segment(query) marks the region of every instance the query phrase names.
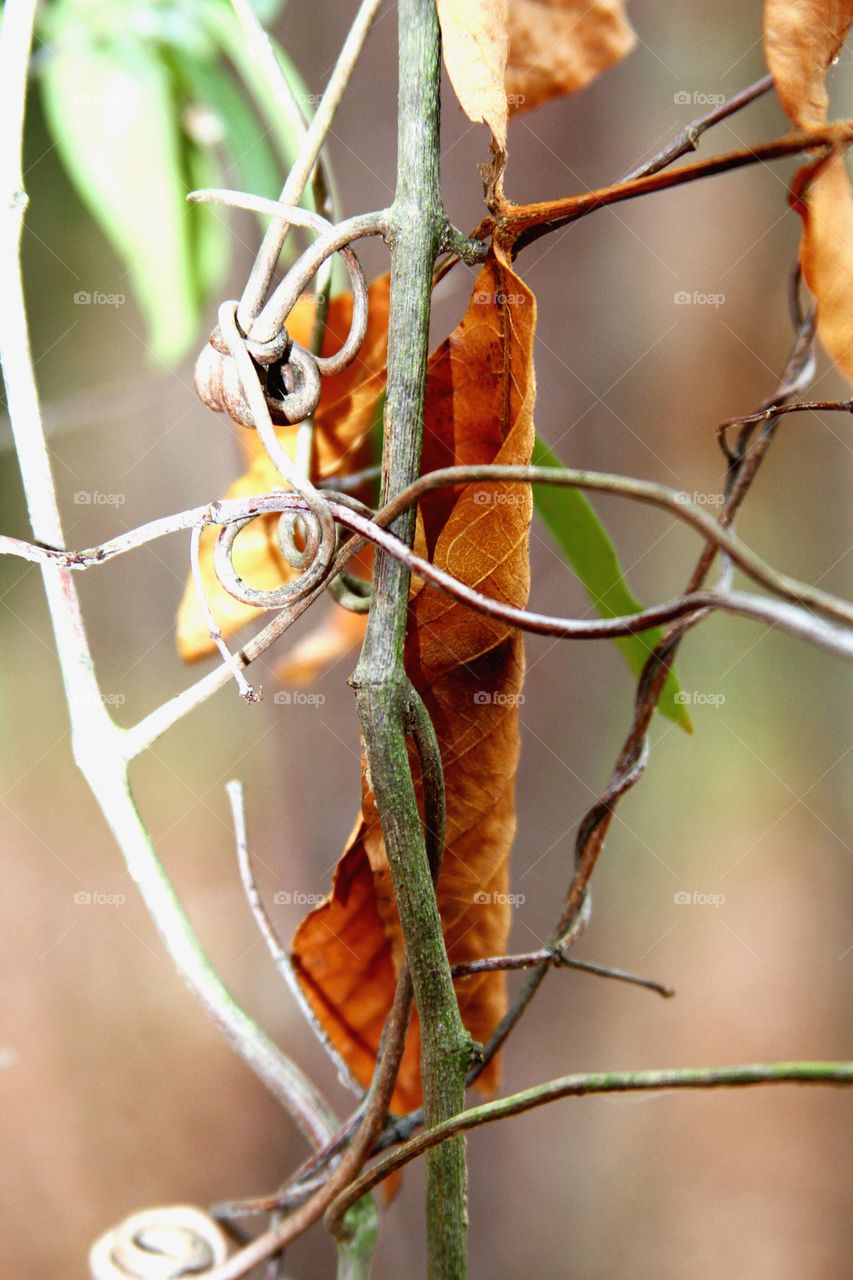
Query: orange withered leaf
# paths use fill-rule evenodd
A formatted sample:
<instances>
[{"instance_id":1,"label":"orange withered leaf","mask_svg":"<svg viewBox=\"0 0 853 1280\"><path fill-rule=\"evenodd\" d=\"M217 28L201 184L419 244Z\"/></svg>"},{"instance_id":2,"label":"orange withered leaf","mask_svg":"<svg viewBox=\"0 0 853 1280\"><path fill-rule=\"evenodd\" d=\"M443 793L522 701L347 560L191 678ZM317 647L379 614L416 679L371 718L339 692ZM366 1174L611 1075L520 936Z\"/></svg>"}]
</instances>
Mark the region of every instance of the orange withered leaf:
<instances>
[{"instance_id":1,"label":"orange withered leaf","mask_svg":"<svg viewBox=\"0 0 853 1280\"><path fill-rule=\"evenodd\" d=\"M795 123L804 128L818 126L826 120L828 101L825 82L826 70L841 49L853 17L853 0L766 0L763 15L763 33L765 56L784 110Z\"/></svg>"},{"instance_id":2,"label":"orange withered leaf","mask_svg":"<svg viewBox=\"0 0 853 1280\"><path fill-rule=\"evenodd\" d=\"M423 697L436 728L445 771L447 802L446 848L437 893L450 962L456 964L504 952L509 930L508 865L515 824L514 781L519 751L519 719L524 663L521 635L504 624L471 611L435 588L415 579L411 594L405 659L408 674ZM452 463L528 463L532 452L534 385L532 357L536 310L534 297L507 264L492 257L481 270L465 318L430 358L425 409L424 473ZM361 814L336 871L330 897L306 917L293 937L292 954L297 975L320 1021L357 1078L365 1085L370 1080L383 1023L391 1002L403 945L384 844L373 797L365 778ZM417 548L438 565L489 595L522 607L529 591L528 542L532 498L528 486L471 485L435 492L422 499L418 521ZM482 1042L493 1032L506 1006L505 975L489 973L456 980L461 1016L472 1035ZM416 1019L410 1033L392 1106L406 1111L420 1101L418 1029ZM496 1085L495 1063L481 1082L486 1090Z\"/></svg>"},{"instance_id":3,"label":"orange withered leaf","mask_svg":"<svg viewBox=\"0 0 853 1280\"><path fill-rule=\"evenodd\" d=\"M816 298L818 332L825 349L846 376L853 381L853 198L843 151L838 151L797 172L790 199L803 221L800 261L804 279ZM807 130L824 123L827 113L826 70L841 49L853 19L853 0L766 0L764 15L764 42L767 61L784 109L795 124Z\"/></svg>"},{"instance_id":4,"label":"orange withered leaf","mask_svg":"<svg viewBox=\"0 0 853 1280\"><path fill-rule=\"evenodd\" d=\"M369 437L385 382L389 286L388 274L376 279L369 288L368 332L356 358L344 371L323 379L321 399L315 415L314 480L355 471L369 463ZM277 516L257 518L236 538L234 564L241 577L254 586L272 590L295 573L280 554L275 534ZM262 611L233 599L220 585L213 570L213 550L218 530L211 528L202 533L200 552L206 595L217 623L225 637L262 615ZM248 469L227 491L226 498L250 497L271 491L283 481L268 458L255 431L241 429L240 438ZM188 580L178 614L177 639L179 654L190 662L215 652L192 579ZM349 331L353 304L349 294L331 299L323 352L337 351ZM313 319L313 302L307 298L298 302L287 321L290 336L303 345L309 344ZM295 456L296 426L277 428L278 437L289 456ZM341 634L347 634L348 622L340 621ZM335 607L334 615L345 612Z\"/></svg>"},{"instance_id":5,"label":"orange withered leaf","mask_svg":"<svg viewBox=\"0 0 853 1280\"><path fill-rule=\"evenodd\" d=\"M437 0L442 31L444 58L452 85L469 120L488 124L501 151L505 151L508 116L580 90L633 49L636 39L625 12L624 0Z\"/></svg>"},{"instance_id":6,"label":"orange withered leaf","mask_svg":"<svg viewBox=\"0 0 853 1280\"><path fill-rule=\"evenodd\" d=\"M509 52L505 82L511 112L534 108L552 99L579 91L604 71L627 56L636 45L636 36L627 17L623 0L509 0Z\"/></svg>"}]
</instances>

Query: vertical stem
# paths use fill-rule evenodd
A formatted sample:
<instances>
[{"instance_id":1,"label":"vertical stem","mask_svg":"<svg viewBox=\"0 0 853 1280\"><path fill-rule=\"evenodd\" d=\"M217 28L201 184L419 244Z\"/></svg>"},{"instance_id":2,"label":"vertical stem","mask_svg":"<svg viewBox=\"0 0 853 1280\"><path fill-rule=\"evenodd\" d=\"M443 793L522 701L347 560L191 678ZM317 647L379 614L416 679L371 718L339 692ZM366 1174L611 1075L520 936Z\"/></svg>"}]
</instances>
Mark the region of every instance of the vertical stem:
<instances>
[{"instance_id":1,"label":"vertical stem","mask_svg":"<svg viewBox=\"0 0 853 1280\"><path fill-rule=\"evenodd\" d=\"M380 815L421 1025L421 1069L426 1123L431 1126L459 1112L464 1104L464 1083L473 1044L462 1023L451 976L406 746L412 690L403 667L410 573L402 564L379 552L376 559L371 607L363 652L353 678L371 783ZM439 179L439 113L440 37L434 0L399 0L399 93L397 186L390 214L391 279L387 389L383 465L383 504L417 478L420 466L428 345L432 271L447 224L441 199ZM430 1280L459 1280L466 1275L466 1176L464 1144L455 1138L427 1157L427 1220ZM399 537L411 544L416 513L409 509L390 526Z\"/></svg>"}]
</instances>

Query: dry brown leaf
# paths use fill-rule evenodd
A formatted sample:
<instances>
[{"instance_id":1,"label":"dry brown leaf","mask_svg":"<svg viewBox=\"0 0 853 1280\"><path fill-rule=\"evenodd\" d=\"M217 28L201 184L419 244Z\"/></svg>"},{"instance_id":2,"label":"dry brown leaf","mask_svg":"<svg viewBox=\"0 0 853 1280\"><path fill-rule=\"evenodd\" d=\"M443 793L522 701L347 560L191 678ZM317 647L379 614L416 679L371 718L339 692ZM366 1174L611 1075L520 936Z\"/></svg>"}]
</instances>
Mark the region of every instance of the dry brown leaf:
<instances>
[{"instance_id":1,"label":"dry brown leaf","mask_svg":"<svg viewBox=\"0 0 853 1280\"><path fill-rule=\"evenodd\" d=\"M447 72L462 107L470 121L488 124L501 153L505 152L508 116L580 90L633 49L637 39L625 12L624 0L437 0Z\"/></svg>"},{"instance_id":2,"label":"dry brown leaf","mask_svg":"<svg viewBox=\"0 0 853 1280\"><path fill-rule=\"evenodd\" d=\"M508 0L436 0L442 34L443 55L448 74L462 108L472 122L488 124L500 149L506 150L507 102L504 81L508 50L507 21Z\"/></svg>"},{"instance_id":3,"label":"dry brown leaf","mask_svg":"<svg viewBox=\"0 0 853 1280\"><path fill-rule=\"evenodd\" d=\"M792 187L791 199L804 224L799 258L803 276L816 299L818 332L823 346L849 380L853 380L853 195L843 151L799 170ZM764 12L764 40L766 59L784 109L794 123L808 130L826 121L828 100L825 82L826 70L841 49L853 19L853 0L766 0Z\"/></svg>"},{"instance_id":4,"label":"dry brown leaf","mask_svg":"<svg viewBox=\"0 0 853 1280\"><path fill-rule=\"evenodd\" d=\"M427 704L441 747L447 790L447 838L437 895L451 964L502 953L509 933L508 865L515 824L514 779L519 751L519 712L524 664L521 634L501 623L473 612L435 588L415 580L411 595L406 660L407 672ZM532 448L534 297L508 266L492 258L481 270L465 319L430 358L425 411L424 473L450 463L528 463ZM330 898L306 917L295 934L292 950L295 969L315 1012L358 1080L369 1083L381 1031L391 1002L402 941L384 845L373 796L364 783L362 813L336 871ZM421 501L417 547L435 563L488 594L521 607L529 590L528 543L531 501L529 486L495 488L472 483L463 489L433 492ZM476 1040L487 1040L506 1008L505 974L489 973L456 981L464 1023ZM420 1102L419 1042L416 1020L411 1029L392 1106L405 1111ZM496 1062L480 1082L487 1091L496 1085Z\"/></svg>"},{"instance_id":5,"label":"dry brown leaf","mask_svg":"<svg viewBox=\"0 0 853 1280\"><path fill-rule=\"evenodd\" d=\"M803 275L818 304L818 330L823 346L848 379L853 383L853 196L844 153L837 153L814 168L800 170L794 185L791 201L803 219L803 235L800 252Z\"/></svg>"},{"instance_id":6,"label":"dry brown leaf","mask_svg":"<svg viewBox=\"0 0 853 1280\"><path fill-rule=\"evenodd\" d=\"M853 0L765 0L763 26L765 57L783 107L792 121L804 128L814 127L826 121L828 101L825 83L826 70L841 48L853 18Z\"/></svg>"},{"instance_id":7,"label":"dry brown leaf","mask_svg":"<svg viewBox=\"0 0 853 1280\"><path fill-rule=\"evenodd\" d=\"M579 91L604 71L628 55L636 45L636 36L627 17L623 0L509 0L509 52L505 82L510 112L532 109L552 99Z\"/></svg>"},{"instance_id":8,"label":"dry brown leaf","mask_svg":"<svg viewBox=\"0 0 853 1280\"><path fill-rule=\"evenodd\" d=\"M321 399L315 417L315 452L313 480L356 470L369 462L369 435L374 419L377 400L384 389L389 295L389 277L385 275L372 282L369 292L369 317L366 337L354 361L342 373L324 378ZM262 589L273 589L294 575L280 554L275 540L276 516L254 520L235 541L234 564L242 579ZM211 527L202 534L200 552L206 595L218 625L226 637L259 616L262 611L233 599L220 585L213 570L213 550L218 531ZM269 492L282 483L255 431L245 430L239 433L249 469L227 490L226 499L248 497ZM188 581L178 613L177 644L181 658L191 662L215 652L192 578ZM336 351L348 334L352 312L352 296L344 294L331 300L324 352ZM298 303L288 319L288 330L295 340L306 346L310 340L314 304L308 299ZM297 427L282 427L276 431L287 454L294 457Z\"/></svg>"}]
</instances>

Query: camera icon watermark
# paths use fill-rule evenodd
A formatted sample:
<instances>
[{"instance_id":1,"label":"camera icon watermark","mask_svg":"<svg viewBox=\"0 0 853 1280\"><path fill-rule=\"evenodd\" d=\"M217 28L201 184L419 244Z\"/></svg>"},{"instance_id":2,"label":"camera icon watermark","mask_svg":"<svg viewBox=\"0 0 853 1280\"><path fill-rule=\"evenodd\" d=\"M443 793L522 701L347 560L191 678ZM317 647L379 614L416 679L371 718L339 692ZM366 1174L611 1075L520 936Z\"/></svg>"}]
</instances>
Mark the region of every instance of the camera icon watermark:
<instances>
[{"instance_id":1,"label":"camera icon watermark","mask_svg":"<svg viewBox=\"0 0 853 1280\"><path fill-rule=\"evenodd\" d=\"M726 899L725 894L715 893L706 893L695 890L693 891L678 891L673 894L673 903L678 906L689 905L712 906L717 909L725 903Z\"/></svg>"},{"instance_id":2,"label":"camera icon watermark","mask_svg":"<svg viewBox=\"0 0 853 1280\"><path fill-rule=\"evenodd\" d=\"M312 693L296 690L279 690L273 696L273 703L279 705L301 705L317 707L322 706L326 701L325 695L320 693Z\"/></svg>"},{"instance_id":3,"label":"camera icon watermark","mask_svg":"<svg viewBox=\"0 0 853 1280\"><path fill-rule=\"evenodd\" d=\"M75 492L73 500L76 505L112 505L118 507L124 505L127 496L123 493L96 491L81 491Z\"/></svg>"},{"instance_id":4,"label":"camera icon watermark","mask_svg":"<svg viewBox=\"0 0 853 1280\"><path fill-rule=\"evenodd\" d=\"M100 891L79 890L73 894L73 903L77 906L111 906L116 907L124 905L127 900L123 893L107 893Z\"/></svg>"},{"instance_id":5,"label":"camera icon watermark","mask_svg":"<svg viewBox=\"0 0 853 1280\"><path fill-rule=\"evenodd\" d=\"M483 305L508 306L524 306L528 300L526 294L519 292L513 292L509 293L500 291L496 292L485 290L479 290L473 294L473 302Z\"/></svg>"},{"instance_id":6,"label":"camera icon watermark","mask_svg":"<svg viewBox=\"0 0 853 1280\"><path fill-rule=\"evenodd\" d=\"M715 94L696 90L692 91L681 90L673 93L673 104L682 106L691 105L712 107L722 105L726 100L724 94Z\"/></svg>"},{"instance_id":7,"label":"camera icon watermark","mask_svg":"<svg viewBox=\"0 0 853 1280\"><path fill-rule=\"evenodd\" d=\"M126 301L126 296L122 293L109 293L101 291L92 291L80 290L75 292L73 299L75 305L110 306L116 307L123 306Z\"/></svg>"},{"instance_id":8,"label":"camera icon watermark","mask_svg":"<svg viewBox=\"0 0 853 1280\"><path fill-rule=\"evenodd\" d=\"M526 902L525 894L496 892L478 890L473 896L472 900L475 905L509 905L513 907L520 907Z\"/></svg>"},{"instance_id":9,"label":"camera icon watermark","mask_svg":"<svg viewBox=\"0 0 853 1280\"><path fill-rule=\"evenodd\" d=\"M726 695L718 692L694 691L679 690L674 696L674 703L681 705L693 705L698 706L705 705L717 708L723 705L726 701Z\"/></svg>"},{"instance_id":10,"label":"camera icon watermark","mask_svg":"<svg viewBox=\"0 0 853 1280\"><path fill-rule=\"evenodd\" d=\"M693 305L719 307L725 304L726 296L721 293L709 293L697 290L690 291L680 290L673 293L673 301L675 305Z\"/></svg>"},{"instance_id":11,"label":"camera icon watermark","mask_svg":"<svg viewBox=\"0 0 853 1280\"><path fill-rule=\"evenodd\" d=\"M325 901L325 895L318 893L306 893L299 891L277 891L273 896L273 900L276 905L295 905L313 907L319 905Z\"/></svg>"},{"instance_id":12,"label":"camera icon watermark","mask_svg":"<svg viewBox=\"0 0 853 1280\"><path fill-rule=\"evenodd\" d=\"M492 692L484 690L477 690L473 696L473 704L478 705L521 706L526 700L524 693L505 693L500 691Z\"/></svg>"},{"instance_id":13,"label":"camera icon watermark","mask_svg":"<svg viewBox=\"0 0 853 1280\"><path fill-rule=\"evenodd\" d=\"M473 501L478 505L515 506L522 506L529 500L524 491L515 491L498 488L491 489L477 489L473 495Z\"/></svg>"},{"instance_id":14,"label":"camera icon watermark","mask_svg":"<svg viewBox=\"0 0 853 1280\"><path fill-rule=\"evenodd\" d=\"M690 493L682 491L675 494L675 501L682 505L687 505L691 504L695 505L720 506L724 504L726 496L718 492L706 492L694 491Z\"/></svg>"}]
</instances>

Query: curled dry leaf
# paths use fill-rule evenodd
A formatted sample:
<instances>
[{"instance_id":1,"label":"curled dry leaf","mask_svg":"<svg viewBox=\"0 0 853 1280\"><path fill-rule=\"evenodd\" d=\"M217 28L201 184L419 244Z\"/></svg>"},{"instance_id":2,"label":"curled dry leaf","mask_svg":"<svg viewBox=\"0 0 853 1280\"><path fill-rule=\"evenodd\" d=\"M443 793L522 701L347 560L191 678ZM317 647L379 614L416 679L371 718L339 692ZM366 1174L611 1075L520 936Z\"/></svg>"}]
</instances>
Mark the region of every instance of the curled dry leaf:
<instances>
[{"instance_id":1,"label":"curled dry leaf","mask_svg":"<svg viewBox=\"0 0 853 1280\"><path fill-rule=\"evenodd\" d=\"M766 0L763 15L763 33L765 56L783 107L790 119L803 128L814 127L826 121L828 102L825 80L826 70L841 49L853 17L853 0Z\"/></svg>"},{"instance_id":2,"label":"curled dry leaf","mask_svg":"<svg viewBox=\"0 0 853 1280\"><path fill-rule=\"evenodd\" d=\"M803 236L799 253L803 275L818 304L818 331L825 349L849 380L853 382L853 196L844 153L838 153L814 167L801 169L792 188L792 204L803 220Z\"/></svg>"},{"instance_id":3,"label":"curled dry leaf","mask_svg":"<svg viewBox=\"0 0 853 1280\"><path fill-rule=\"evenodd\" d=\"M509 52L505 80L510 112L532 109L552 99L579 91L604 71L628 55L636 45L636 36L628 20L623 0L509 0Z\"/></svg>"},{"instance_id":4,"label":"curled dry leaf","mask_svg":"<svg viewBox=\"0 0 853 1280\"><path fill-rule=\"evenodd\" d=\"M436 729L445 770L447 801L446 848L437 894L450 961L460 963L504 951L509 931L508 862L515 827L514 780L519 751L519 713L524 664L522 636L500 622L474 612L433 587L416 580L412 587L406 656L407 672L426 703ZM506 263L493 257L482 267L465 318L430 358L427 385L423 472L454 463L529 463L533 442L533 431L535 299ZM291 951L298 978L326 1031L360 1082L369 1083L384 1021L390 1007L403 945L382 835L373 797L365 778L361 814L335 872L331 896L301 922ZM492 596L522 606L529 591L528 545L531 499L529 487L472 485L426 494L419 509L417 549L467 583ZM489 973L457 980L461 1016L472 1035L481 1042L493 1032L506 1006L505 974ZM410 1030L392 1109L404 1111L420 1102L419 1041L416 1020ZM495 1063L480 1081L487 1091L496 1085Z\"/></svg>"},{"instance_id":5,"label":"curled dry leaf","mask_svg":"<svg viewBox=\"0 0 853 1280\"><path fill-rule=\"evenodd\" d=\"M625 13L624 0L437 0L446 69L460 103L470 121L489 124L499 153L505 152L508 116L581 89L632 50L637 40Z\"/></svg>"},{"instance_id":6,"label":"curled dry leaf","mask_svg":"<svg viewBox=\"0 0 853 1280\"><path fill-rule=\"evenodd\" d=\"M369 464L370 435L380 395L384 392L388 317L389 277L385 275L372 282L369 292L369 319L366 337L355 360L341 373L323 379L322 397L315 416L314 480L354 471ZM274 589L295 573L279 553L275 535L277 516L256 519L241 532L235 543L234 566L244 580L263 589ZM236 600L221 587L213 569L213 551L218 531L212 527L202 533L200 552L203 578L207 598L218 626L226 638L257 617L261 611ZM226 498L245 498L269 492L283 483L253 430L240 430L240 439L248 464L247 471L227 490ZM192 579L188 580L178 614L177 639L179 654L190 662L215 652ZM331 300L323 352L337 351L349 331L352 311L351 295L342 295ZM309 344L313 319L313 303L309 298L299 302L288 319L288 331L302 345ZM294 457L297 427L281 427L277 433L286 453ZM350 633L349 616L337 619L342 637ZM335 606L332 617L347 613ZM306 661L305 641L302 646L302 662ZM321 643L328 643L327 629Z\"/></svg>"},{"instance_id":7,"label":"curled dry leaf","mask_svg":"<svg viewBox=\"0 0 853 1280\"><path fill-rule=\"evenodd\" d=\"M443 56L449 77L461 106L471 122L488 124L498 147L502 152L506 149L507 103L504 81L508 52L507 11L510 0L436 0L442 35Z\"/></svg>"},{"instance_id":8,"label":"curled dry leaf","mask_svg":"<svg viewBox=\"0 0 853 1280\"><path fill-rule=\"evenodd\" d=\"M849 380L853 381L853 199L844 153L839 151L799 170L792 187L791 202L803 220L800 260L803 275L817 302L818 333L826 350ZM766 59L784 109L795 124L808 130L826 121L828 102L825 80L827 69L841 49L853 19L853 0L766 0L764 15L764 40Z\"/></svg>"}]
</instances>

